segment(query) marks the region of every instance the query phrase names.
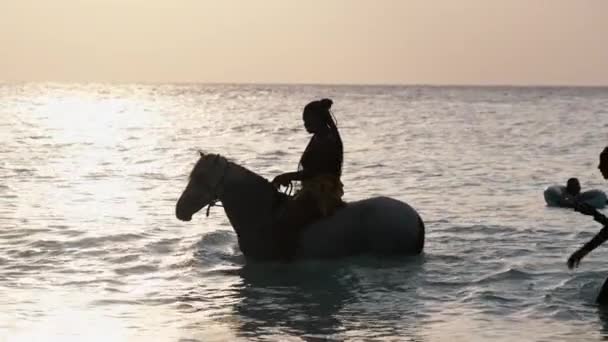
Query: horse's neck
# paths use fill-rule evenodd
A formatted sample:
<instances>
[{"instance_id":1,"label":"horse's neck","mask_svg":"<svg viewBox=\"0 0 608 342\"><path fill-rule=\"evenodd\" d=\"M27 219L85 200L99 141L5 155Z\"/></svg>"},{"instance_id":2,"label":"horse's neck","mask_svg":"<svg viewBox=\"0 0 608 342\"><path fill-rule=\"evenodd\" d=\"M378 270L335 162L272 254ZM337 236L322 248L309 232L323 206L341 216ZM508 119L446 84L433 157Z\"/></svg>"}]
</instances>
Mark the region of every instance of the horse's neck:
<instances>
[{"instance_id":1,"label":"horse's neck","mask_svg":"<svg viewBox=\"0 0 608 342\"><path fill-rule=\"evenodd\" d=\"M224 190L220 198L227 216L231 224L240 238L249 237L263 238L260 230L270 226L272 219L272 215L273 203L276 198L276 191L272 185L264 178L256 174L237 164L230 162L224 183Z\"/></svg>"}]
</instances>

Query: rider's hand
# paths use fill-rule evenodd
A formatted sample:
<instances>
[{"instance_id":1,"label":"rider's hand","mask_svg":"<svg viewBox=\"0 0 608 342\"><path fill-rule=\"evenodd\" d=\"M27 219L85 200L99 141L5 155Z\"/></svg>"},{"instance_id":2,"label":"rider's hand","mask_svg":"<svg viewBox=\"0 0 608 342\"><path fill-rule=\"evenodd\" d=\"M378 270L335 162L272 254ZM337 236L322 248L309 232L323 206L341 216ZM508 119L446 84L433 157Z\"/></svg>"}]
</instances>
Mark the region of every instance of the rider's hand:
<instances>
[{"instance_id":1,"label":"rider's hand","mask_svg":"<svg viewBox=\"0 0 608 342\"><path fill-rule=\"evenodd\" d=\"M291 176L290 178L288 174L282 174L275 177L272 182L273 185L278 188L280 186L287 186L289 185L291 181Z\"/></svg>"},{"instance_id":2,"label":"rider's hand","mask_svg":"<svg viewBox=\"0 0 608 342\"><path fill-rule=\"evenodd\" d=\"M570 256L567 262L568 268L572 269L579 266L581 259L587 254L581 249L579 249Z\"/></svg>"}]
</instances>

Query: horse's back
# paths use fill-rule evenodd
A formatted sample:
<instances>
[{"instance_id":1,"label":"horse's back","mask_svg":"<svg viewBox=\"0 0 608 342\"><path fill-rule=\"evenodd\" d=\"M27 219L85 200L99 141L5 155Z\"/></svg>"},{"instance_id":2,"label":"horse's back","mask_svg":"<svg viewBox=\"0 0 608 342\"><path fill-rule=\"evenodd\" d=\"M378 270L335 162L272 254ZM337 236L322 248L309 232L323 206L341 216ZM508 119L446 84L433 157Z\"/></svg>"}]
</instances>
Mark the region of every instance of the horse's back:
<instances>
[{"instance_id":1,"label":"horse's back","mask_svg":"<svg viewBox=\"0 0 608 342\"><path fill-rule=\"evenodd\" d=\"M334 257L363 254L382 255L415 255L421 253L424 242L424 223L416 211L406 203L389 197L375 197L350 203L330 217L306 227L302 234L300 247L298 254L304 257Z\"/></svg>"}]
</instances>

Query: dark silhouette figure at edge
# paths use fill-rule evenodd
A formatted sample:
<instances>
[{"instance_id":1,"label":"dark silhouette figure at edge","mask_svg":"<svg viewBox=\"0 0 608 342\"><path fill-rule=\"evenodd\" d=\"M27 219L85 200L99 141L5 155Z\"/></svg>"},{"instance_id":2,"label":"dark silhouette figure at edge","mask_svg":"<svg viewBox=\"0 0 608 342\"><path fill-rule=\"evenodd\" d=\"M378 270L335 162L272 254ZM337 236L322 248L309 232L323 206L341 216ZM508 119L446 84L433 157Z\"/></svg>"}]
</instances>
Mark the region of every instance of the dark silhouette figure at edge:
<instances>
[{"instance_id":1,"label":"dark silhouette figure at edge","mask_svg":"<svg viewBox=\"0 0 608 342\"><path fill-rule=\"evenodd\" d=\"M603 228L588 242L569 257L567 264L570 269L577 267L581 261L585 256L603 243L608 239L608 218L599 212L593 207L587 204L575 203L574 210L585 215L593 216L594 220L603 225ZM600 162L598 167L604 179L608 179L608 145L599 155ZM608 305L608 278L604 283L596 300L599 305Z\"/></svg>"},{"instance_id":2,"label":"dark silhouette figure at edge","mask_svg":"<svg viewBox=\"0 0 608 342\"><path fill-rule=\"evenodd\" d=\"M343 191L343 185L340 179L342 170L343 158L343 145L336 123L330 111L333 101L328 98L308 103L303 110L303 118L305 130L313 135L304 152L299 163L298 171L284 173L276 176L272 182L277 188L281 186L289 186L295 181L300 181L301 189L291 198L287 200L286 209L273 225L273 235L277 237L276 242L276 248L283 260L291 260L297 247L299 234L305 226L321 218L330 216L338 209L346 204L342 201Z\"/></svg>"}]
</instances>

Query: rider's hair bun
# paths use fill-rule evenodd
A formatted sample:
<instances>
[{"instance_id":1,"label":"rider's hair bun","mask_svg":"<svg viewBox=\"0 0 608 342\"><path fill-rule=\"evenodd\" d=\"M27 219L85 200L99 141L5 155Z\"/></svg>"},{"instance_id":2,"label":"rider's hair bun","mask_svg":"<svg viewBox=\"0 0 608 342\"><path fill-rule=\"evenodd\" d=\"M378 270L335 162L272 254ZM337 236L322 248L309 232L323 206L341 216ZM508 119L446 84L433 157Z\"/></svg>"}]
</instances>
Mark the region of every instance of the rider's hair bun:
<instances>
[{"instance_id":1,"label":"rider's hair bun","mask_svg":"<svg viewBox=\"0 0 608 342\"><path fill-rule=\"evenodd\" d=\"M320 99L320 104L323 109L325 109L329 110L331 107L333 103L333 101L331 99L325 98L321 100Z\"/></svg>"}]
</instances>

